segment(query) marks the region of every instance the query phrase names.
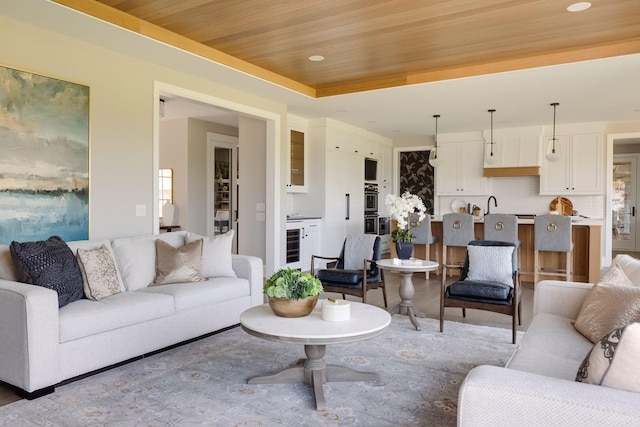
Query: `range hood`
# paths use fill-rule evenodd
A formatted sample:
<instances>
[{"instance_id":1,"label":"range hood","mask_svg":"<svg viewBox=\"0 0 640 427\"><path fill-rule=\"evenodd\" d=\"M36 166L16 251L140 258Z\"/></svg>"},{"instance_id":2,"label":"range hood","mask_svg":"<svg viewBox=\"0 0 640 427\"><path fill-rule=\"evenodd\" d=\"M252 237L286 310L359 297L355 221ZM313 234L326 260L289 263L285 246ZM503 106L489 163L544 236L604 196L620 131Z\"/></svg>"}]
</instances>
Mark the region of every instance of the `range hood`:
<instances>
[{"instance_id":1,"label":"range hood","mask_svg":"<svg viewBox=\"0 0 640 427\"><path fill-rule=\"evenodd\" d=\"M504 167L484 168L483 177L506 177L529 176L540 176L540 166L519 166L517 167Z\"/></svg>"}]
</instances>

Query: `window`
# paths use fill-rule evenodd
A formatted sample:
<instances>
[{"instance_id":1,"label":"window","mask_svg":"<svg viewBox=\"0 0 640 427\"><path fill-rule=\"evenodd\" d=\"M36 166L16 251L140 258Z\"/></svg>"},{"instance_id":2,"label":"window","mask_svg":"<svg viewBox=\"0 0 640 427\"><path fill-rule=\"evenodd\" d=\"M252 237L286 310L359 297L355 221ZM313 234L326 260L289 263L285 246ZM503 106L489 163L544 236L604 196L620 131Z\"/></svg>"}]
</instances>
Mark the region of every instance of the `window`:
<instances>
[{"instance_id":1,"label":"window","mask_svg":"<svg viewBox=\"0 0 640 427\"><path fill-rule=\"evenodd\" d=\"M162 215L162 208L165 203L169 203L173 204L173 170L169 168L170 169L159 169L159 211L161 217Z\"/></svg>"}]
</instances>

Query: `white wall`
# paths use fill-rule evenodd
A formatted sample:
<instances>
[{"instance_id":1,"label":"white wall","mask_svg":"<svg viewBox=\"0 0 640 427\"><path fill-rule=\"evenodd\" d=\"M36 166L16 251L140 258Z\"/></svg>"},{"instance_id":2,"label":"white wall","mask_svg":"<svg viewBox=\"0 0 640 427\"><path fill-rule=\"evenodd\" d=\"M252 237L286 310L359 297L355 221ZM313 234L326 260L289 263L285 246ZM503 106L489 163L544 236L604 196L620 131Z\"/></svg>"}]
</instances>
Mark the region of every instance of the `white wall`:
<instances>
[{"instance_id":1,"label":"white wall","mask_svg":"<svg viewBox=\"0 0 640 427\"><path fill-rule=\"evenodd\" d=\"M91 87L90 120L90 191L89 236L92 240L154 233L154 223L157 203L152 190L157 179L154 167L154 111L157 107L154 95L154 82L160 82L270 113L279 118L280 123L286 123L286 105L227 88L223 82L198 79L181 71L179 62L171 69L137 59L102 47L64 36L0 16L0 30L5 36L0 38L0 49L3 65L87 85ZM136 205L146 205L146 217L136 217ZM267 162L264 153L258 159L263 163ZM278 144L282 144L282 134L278 132ZM262 175L259 182L264 185L266 175ZM261 252L265 251L263 242Z\"/></svg>"},{"instance_id":2,"label":"white wall","mask_svg":"<svg viewBox=\"0 0 640 427\"><path fill-rule=\"evenodd\" d=\"M182 226L185 230L189 230L188 218L185 214L188 210L188 179L187 175L188 167L187 145L188 123L187 119L180 119L160 122L160 138L159 161L159 168L171 168L173 171L173 188L174 206L175 210L173 224Z\"/></svg>"}]
</instances>

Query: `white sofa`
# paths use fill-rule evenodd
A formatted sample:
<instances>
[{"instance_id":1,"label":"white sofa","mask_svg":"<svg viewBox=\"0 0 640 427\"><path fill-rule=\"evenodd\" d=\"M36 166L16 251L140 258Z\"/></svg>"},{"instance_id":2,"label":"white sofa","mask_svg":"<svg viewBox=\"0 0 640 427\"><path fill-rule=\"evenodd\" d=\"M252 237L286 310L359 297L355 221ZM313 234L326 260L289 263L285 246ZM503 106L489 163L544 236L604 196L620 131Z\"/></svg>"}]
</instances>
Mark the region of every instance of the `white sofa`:
<instances>
[{"instance_id":1,"label":"white sofa","mask_svg":"<svg viewBox=\"0 0 640 427\"><path fill-rule=\"evenodd\" d=\"M542 281L537 284L535 290L532 322L506 367L480 366L471 370L461 386L458 402L458 426L471 426L640 426L640 394L575 381L579 367L594 345L576 330L572 323L577 317L588 292L592 285L587 283L552 281ZM620 256L614 260L634 283L640 284L640 261L627 256Z\"/></svg>"},{"instance_id":2,"label":"white sofa","mask_svg":"<svg viewBox=\"0 0 640 427\"><path fill-rule=\"evenodd\" d=\"M202 282L163 285L148 287L155 277L155 241L158 237L176 248L184 245L187 233L183 231L151 236L99 241L68 242L74 254L78 248L95 249L105 244L112 252L119 278L121 292L98 301L82 299L58 308L58 297L55 291L43 287L17 282L8 246L0 246L0 380L15 387L28 398L34 398L54 391L55 386L61 382L108 366L237 324L241 313L250 307L263 303L263 274L262 261L257 257L232 255L232 267L238 277L215 277Z\"/></svg>"}]
</instances>

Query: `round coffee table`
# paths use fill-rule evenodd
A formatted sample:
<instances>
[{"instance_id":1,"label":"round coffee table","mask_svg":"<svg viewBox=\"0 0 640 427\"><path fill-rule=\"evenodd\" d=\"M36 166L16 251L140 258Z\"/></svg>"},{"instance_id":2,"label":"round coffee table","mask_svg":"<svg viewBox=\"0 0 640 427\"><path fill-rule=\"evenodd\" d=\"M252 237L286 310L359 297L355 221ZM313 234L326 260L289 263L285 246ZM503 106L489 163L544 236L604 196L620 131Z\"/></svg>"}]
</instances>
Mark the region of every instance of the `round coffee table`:
<instances>
[{"instance_id":1,"label":"round coffee table","mask_svg":"<svg viewBox=\"0 0 640 427\"><path fill-rule=\"evenodd\" d=\"M402 277L399 293L401 302L393 307L388 311L392 314L397 314L408 315L411 322L417 331L420 329L419 324L416 317L426 317L424 314L415 308L412 301L415 291L412 279L413 273L437 270L439 266L438 262L416 259L405 260L391 259L384 259L376 261L376 263L380 269L399 272Z\"/></svg>"},{"instance_id":2,"label":"round coffee table","mask_svg":"<svg viewBox=\"0 0 640 427\"><path fill-rule=\"evenodd\" d=\"M323 388L324 382L369 381L379 381L379 374L372 372L359 372L340 365L327 365L323 359L327 345L349 343L374 337L382 334L390 323L391 317L388 312L375 306L354 302L350 303L350 320L341 322L332 322L321 320L321 309L323 300L319 300L318 304L312 313L308 316L297 318L287 318L275 316L268 304L253 307L243 312L240 317L240 322L244 331L256 337L272 341L303 344L307 359L296 365L284 369L277 373L253 377L248 380L247 384L269 384L302 382L313 386L317 410L324 409L326 405Z\"/></svg>"}]
</instances>

